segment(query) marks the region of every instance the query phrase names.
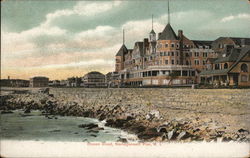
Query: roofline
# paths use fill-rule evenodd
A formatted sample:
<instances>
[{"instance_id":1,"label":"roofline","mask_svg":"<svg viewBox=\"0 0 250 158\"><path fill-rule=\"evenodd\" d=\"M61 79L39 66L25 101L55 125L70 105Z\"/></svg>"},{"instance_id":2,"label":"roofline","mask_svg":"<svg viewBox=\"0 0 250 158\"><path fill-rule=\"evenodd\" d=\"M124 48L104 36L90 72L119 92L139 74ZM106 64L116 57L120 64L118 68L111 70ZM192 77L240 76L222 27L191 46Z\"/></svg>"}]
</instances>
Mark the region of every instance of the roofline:
<instances>
[{"instance_id":1,"label":"roofline","mask_svg":"<svg viewBox=\"0 0 250 158\"><path fill-rule=\"evenodd\" d=\"M240 62L241 59L244 58L250 52L250 49L238 60L229 69L228 72L230 72ZM250 48L250 47L249 47Z\"/></svg>"}]
</instances>

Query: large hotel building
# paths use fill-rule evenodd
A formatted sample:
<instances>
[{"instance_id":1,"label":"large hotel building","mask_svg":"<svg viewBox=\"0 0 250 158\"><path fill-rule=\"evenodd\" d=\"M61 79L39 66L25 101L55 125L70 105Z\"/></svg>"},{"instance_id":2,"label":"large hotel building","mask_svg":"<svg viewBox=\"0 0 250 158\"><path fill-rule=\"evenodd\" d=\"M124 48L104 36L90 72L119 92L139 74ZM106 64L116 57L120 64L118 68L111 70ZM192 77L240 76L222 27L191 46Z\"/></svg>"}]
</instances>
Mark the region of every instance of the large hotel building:
<instances>
[{"instance_id":1,"label":"large hotel building","mask_svg":"<svg viewBox=\"0 0 250 158\"><path fill-rule=\"evenodd\" d=\"M185 36L183 30L179 30L177 35L172 28L168 18L168 23L161 33L156 34L153 28L153 23L152 25L152 29L149 33L149 38L145 38L141 41L135 42L133 49L128 49L123 42L123 44L117 53L115 59L115 72L113 72L113 80L112 84L122 86L132 87L151 86L171 86L175 85L186 86L198 83L223 85L232 86L250 86L250 38L221 37L213 41L205 41L191 40Z\"/></svg>"}]
</instances>

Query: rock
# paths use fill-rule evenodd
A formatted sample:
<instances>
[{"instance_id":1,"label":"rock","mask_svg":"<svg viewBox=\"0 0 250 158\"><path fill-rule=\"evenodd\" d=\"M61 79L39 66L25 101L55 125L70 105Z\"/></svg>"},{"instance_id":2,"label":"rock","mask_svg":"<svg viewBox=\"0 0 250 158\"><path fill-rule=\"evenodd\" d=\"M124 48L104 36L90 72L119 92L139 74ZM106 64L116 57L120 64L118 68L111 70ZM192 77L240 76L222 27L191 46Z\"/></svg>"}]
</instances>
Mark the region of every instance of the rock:
<instances>
[{"instance_id":1,"label":"rock","mask_svg":"<svg viewBox=\"0 0 250 158\"><path fill-rule=\"evenodd\" d=\"M181 140L186 134L186 131L181 132L177 137L177 140Z\"/></svg>"},{"instance_id":2,"label":"rock","mask_svg":"<svg viewBox=\"0 0 250 158\"><path fill-rule=\"evenodd\" d=\"M159 136L162 136L162 134L157 132L158 131L152 131L148 130L142 133L139 133L138 136L139 139L149 140L150 139L155 138Z\"/></svg>"},{"instance_id":3,"label":"rock","mask_svg":"<svg viewBox=\"0 0 250 158\"><path fill-rule=\"evenodd\" d=\"M51 132L60 132L62 130L51 130L53 131L48 131Z\"/></svg>"},{"instance_id":4,"label":"rock","mask_svg":"<svg viewBox=\"0 0 250 158\"><path fill-rule=\"evenodd\" d=\"M239 133L242 133L249 134L249 131L241 128L241 129L238 130Z\"/></svg>"},{"instance_id":5,"label":"rock","mask_svg":"<svg viewBox=\"0 0 250 158\"><path fill-rule=\"evenodd\" d=\"M118 137L120 138L117 140L118 142L127 143L129 141L125 138Z\"/></svg>"},{"instance_id":6,"label":"rock","mask_svg":"<svg viewBox=\"0 0 250 158\"><path fill-rule=\"evenodd\" d=\"M24 113L30 113L31 112L30 108L26 108L28 109L25 109Z\"/></svg>"},{"instance_id":7,"label":"rock","mask_svg":"<svg viewBox=\"0 0 250 158\"><path fill-rule=\"evenodd\" d=\"M171 140L172 136L173 138L174 130L173 130L169 132L168 131L167 137L168 135L168 140Z\"/></svg>"},{"instance_id":8,"label":"rock","mask_svg":"<svg viewBox=\"0 0 250 158\"><path fill-rule=\"evenodd\" d=\"M90 129L99 127L97 126L99 125L92 123L88 123L90 124L82 124L77 126L80 128L85 128Z\"/></svg>"},{"instance_id":9,"label":"rock","mask_svg":"<svg viewBox=\"0 0 250 158\"><path fill-rule=\"evenodd\" d=\"M14 113L12 111L8 110L4 110L0 112L2 113L0 114L9 114Z\"/></svg>"}]
</instances>

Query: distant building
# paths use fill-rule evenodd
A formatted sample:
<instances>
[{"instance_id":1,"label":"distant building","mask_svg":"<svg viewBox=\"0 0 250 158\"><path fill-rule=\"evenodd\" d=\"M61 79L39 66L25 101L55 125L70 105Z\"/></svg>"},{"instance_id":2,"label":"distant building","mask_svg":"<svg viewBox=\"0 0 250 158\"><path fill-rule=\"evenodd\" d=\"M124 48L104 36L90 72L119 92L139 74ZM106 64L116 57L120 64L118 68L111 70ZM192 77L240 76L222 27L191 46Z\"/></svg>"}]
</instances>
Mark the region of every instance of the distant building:
<instances>
[{"instance_id":1,"label":"distant building","mask_svg":"<svg viewBox=\"0 0 250 158\"><path fill-rule=\"evenodd\" d=\"M80 87L81 83L82 83L81 78L77 77L70 77L72 78L68 78L66 83L67 87Z\"/></svg>"},{"instance_id":2,"label":"distant building","mask_svg":"<svg viewBox=\"0 0 250 158\"><path fill-rule=\"evenodd\" d=\"M101 73L96 71L93 71L88 73L82 77L82 86L91 88L95 88L106 87L107 85L105 81L105 75Z\"/></svg>"},{"instance_id":3,"label":"distant building","mask_svg":"<svg viewBox=\"0 0 250 158\"><path fill-rule=\"evenodd\" d=\"M30 87L47 87L49 83L49 78L41 76L36 76L38 77L34 77L30 79Z\"/></svg>"},{"instance_id":4,"label":"distant building","mask_svg":"<svg viewBox=\"0 0 250 158\"><path fill-rule=\"evenodd\" d=\"M110 72L106 74L105 77L105 81L108 87L119 87L120 86L119 83L119 74L116 72Z\"/></svg>"},{"instance_id":5,"label":"distant building","mask_svg":"<svg viewBox=\"0 0 250 158\"><path fill-rule=\"evenodd\" d=\"M58 80L51 80L53 81L49 81L49 86L54 87L59 87L60 85L60 81Z\"/></svg>"},{"instance_id":6,"label":"distant building","mask_svg":"<svg viewBox=\"0 0 250 158\"><path fill-rule=\"evenodd\" d=\"M60 80L60 86L63 87L67 86L67 80Z\"/></svg>"},{"instance_id":7,"label":"distant building","mask_svg":"<svg viewBox=\"0 0 250 158\"><path fill-rule=\"evenodd\" d=\"M29 87L29 82L28 80L18 79L1 79L0 86L3 87Z\"/></svg>"}]
</instances>

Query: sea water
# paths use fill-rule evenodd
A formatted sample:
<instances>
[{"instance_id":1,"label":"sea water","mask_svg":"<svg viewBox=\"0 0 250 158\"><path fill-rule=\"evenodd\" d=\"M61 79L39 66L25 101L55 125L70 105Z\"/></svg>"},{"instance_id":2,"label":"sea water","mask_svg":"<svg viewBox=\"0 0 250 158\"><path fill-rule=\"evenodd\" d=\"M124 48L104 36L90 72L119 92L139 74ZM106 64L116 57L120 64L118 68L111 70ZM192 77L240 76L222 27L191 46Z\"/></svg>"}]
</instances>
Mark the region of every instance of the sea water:
<instances>
[{"instance_id":1,"label":"sea water","mask_svg":"<svg viewBox=\"0 0 250 158\"><path fill-rule=\"evenodd\" d=\"M31 111L31 113L25 114L20 110L16 110L12 113L6 114L1 114L1 130L0 132L1 140L24 140L47 141L60 141L83 142L112 142L117 141L121 138L125 138L129 141L136 141L136 136L127 133L121 130L104 126L104 122L101 122L96 119L86 118L82 117L68 116L58 116L49 118L42 115L40 111ZM98 132L94 132L90 130L83 128L79 128L78 125L84 124L88 124L90 123L98 124L99 126L104 128L104 130L99 130Z\"/></svg>"}]
</instances>

